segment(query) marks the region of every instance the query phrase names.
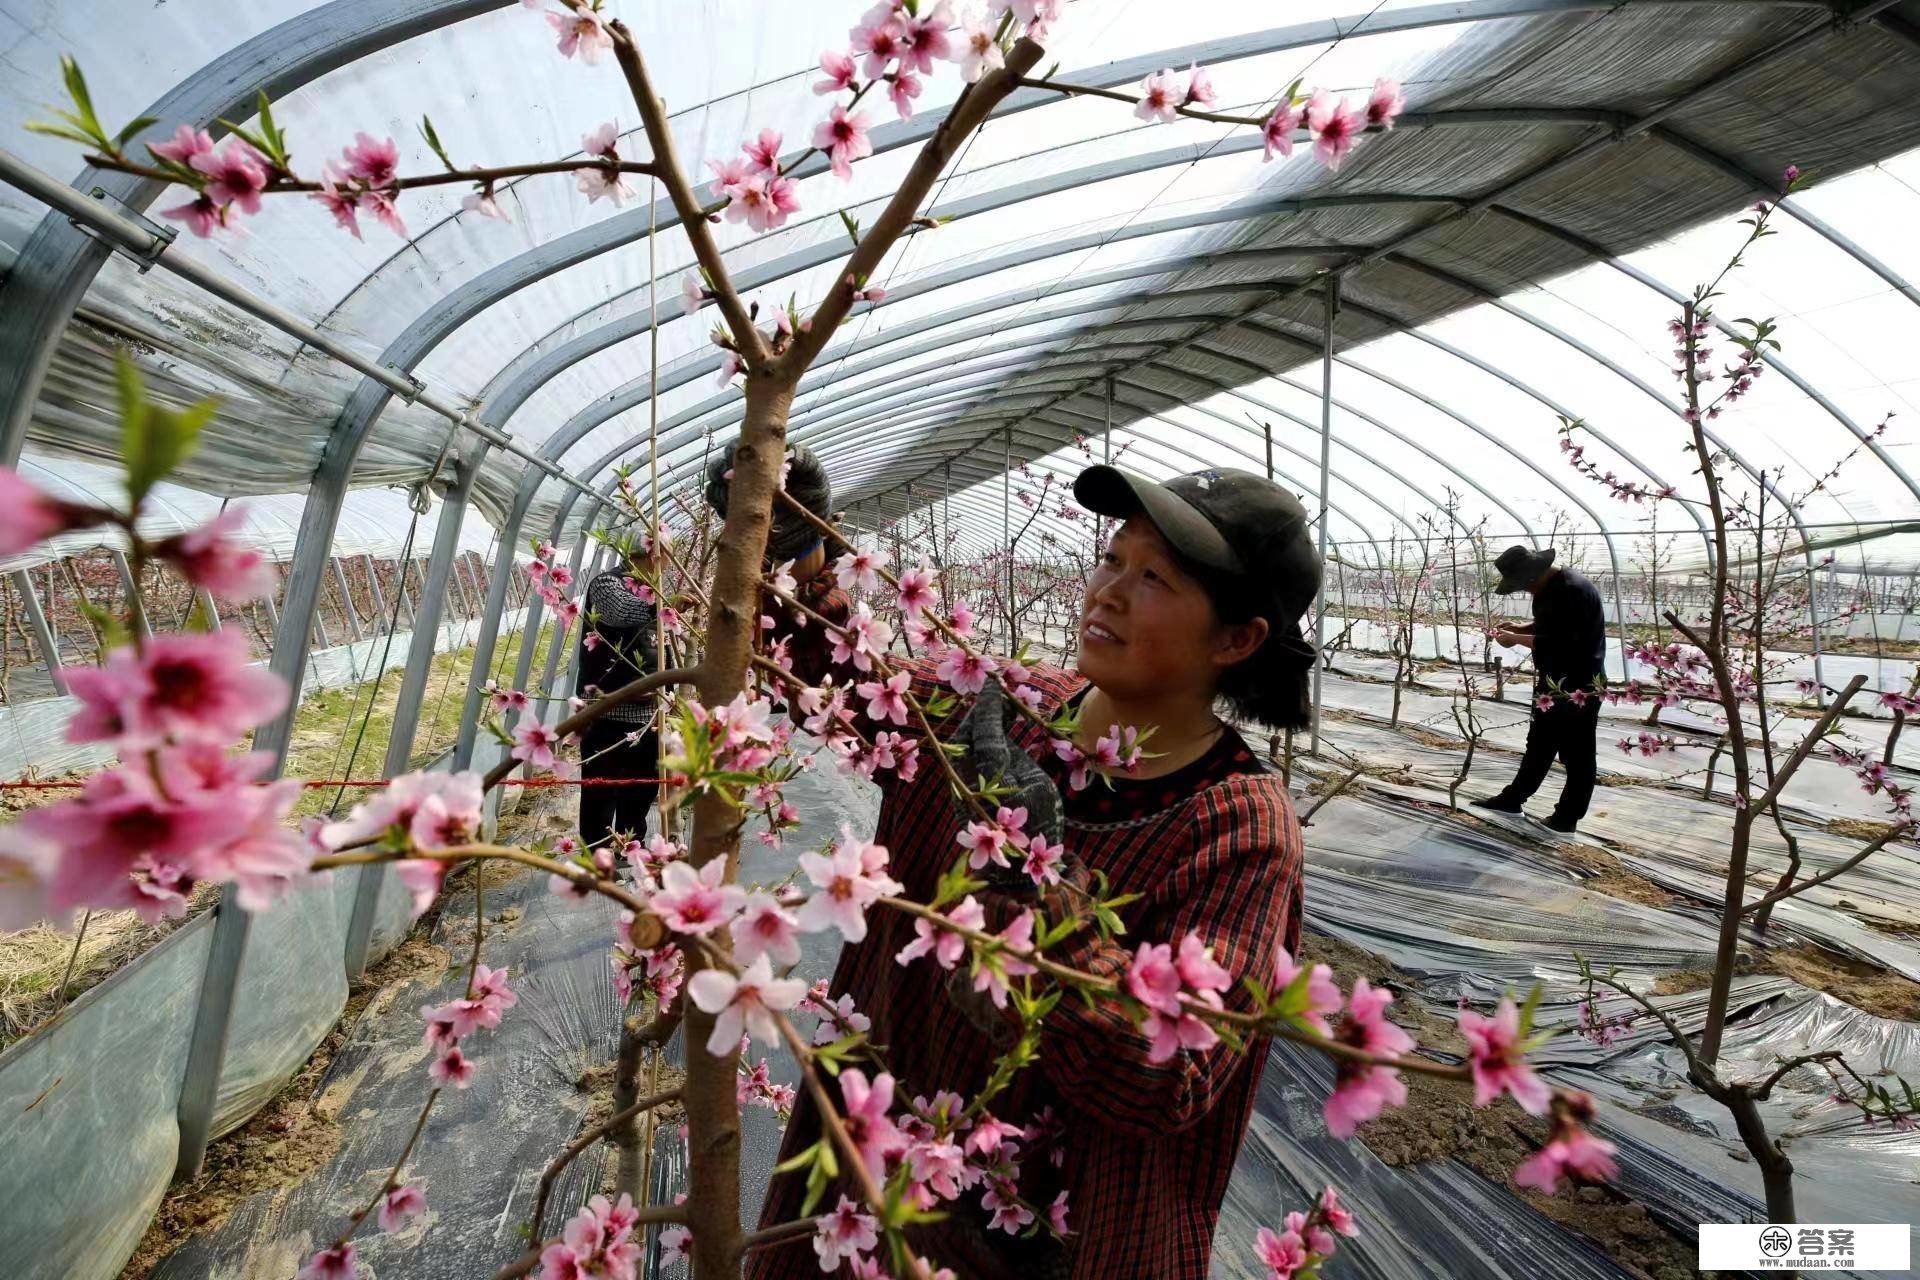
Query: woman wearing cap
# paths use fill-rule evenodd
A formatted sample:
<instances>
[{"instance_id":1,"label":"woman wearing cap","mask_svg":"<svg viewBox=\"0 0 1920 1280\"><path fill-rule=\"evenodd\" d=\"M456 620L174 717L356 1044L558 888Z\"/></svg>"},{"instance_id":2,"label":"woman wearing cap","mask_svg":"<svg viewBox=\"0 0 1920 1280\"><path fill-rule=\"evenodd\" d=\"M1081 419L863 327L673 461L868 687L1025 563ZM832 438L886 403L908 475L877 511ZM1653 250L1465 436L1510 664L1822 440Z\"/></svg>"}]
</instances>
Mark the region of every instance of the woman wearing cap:
<instances>
[{"instance_id":1,"label":"woman wearing cap","mask_svg":"<svg viewBox=\"0 0 1920 1280\"><path fill-rule=\"evenodd\" d=\"M1079 476L1074 493L1084 507L1120 522L1086 588L1076 671L1031 667L1027 684L1042 695L1041 716L1078 706L1083 750L1115 725L1153 731L1150 758L1076 792L1041 729L987 696L957 734L1005 769L1041 825L1050 803L1062 818L1070 881L1084 887L1100 871L1111 895L1141 895L1122 909L1126 947L1083 936L1049 953L1097 975L1122 975L1136 945L1200 934L1229 973L1272 983L1276 945L1298 950L1302 907L1300 834L1287 793L1219 711L1281 729L1305 723L1311 654L1298 623L1320 580L1301 505L1266 479L1214 470L1160 484L1097 466ZM1267 1046L1262 1038L1238 1054L1222 1044L1150 1063L1148 1042L1119 1010L1067 999L1046 1020L1037 1061L991 1104L994 1117L1019 1131L1001 1151L1018 1167L1018 1200L1042 1212L1064 1192L1069 1236L1061 1244L1043 1229L1024 1238L990 1226L981 1202L992 1178L944 1205L948 1219L914 1231L916 1247L962 1276L1182 1280L1206 1276L1215 1220L1250 1116ZM951 977L931 962L895 963L915 935L909 917L876 908L865 940L844 949L830 991L851 997L896 1078L896 1109L947 1090L971 1098L1014 1035L1011 1017L972 992L964 964ZM887 779L876 833L909 897L924 901L958 854L962 823L941 770L925 762L912 782ZM752 1252L745 1273L761 1280L821 1274L805 1237ZM816 545L793 568L807 603L832 620L848 608ZM1001 878L980 895L995 929L1034 900L1025 877ZM799 1217L805 1173L774 1176L761 1219L768 1226ZM790 634L795 672L816 684L831 665L818 625ZM818 1139L818 1119L803 1091L784 1140L782 1160ZM930 662L892 659L912 672L923 697L939 686ZM818 462L796 449L790 484L817 482ZM1058 920L1066 889L1053 889L1041 910ZM971 1129L993 1151L990 1125ZM1227 1006L1249 1007L1237 988Z\"/></svg>"}]
</instances>

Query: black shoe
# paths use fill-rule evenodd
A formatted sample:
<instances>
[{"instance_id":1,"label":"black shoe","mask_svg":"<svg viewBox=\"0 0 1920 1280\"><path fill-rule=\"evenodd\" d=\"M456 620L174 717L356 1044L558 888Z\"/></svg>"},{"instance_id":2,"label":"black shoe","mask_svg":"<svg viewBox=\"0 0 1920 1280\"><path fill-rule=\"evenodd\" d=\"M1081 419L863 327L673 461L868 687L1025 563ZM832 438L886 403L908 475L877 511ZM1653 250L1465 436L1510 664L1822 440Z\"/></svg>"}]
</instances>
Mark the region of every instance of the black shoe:
<instances>
[{"instance_id":1,"label":"black shoe","mask_svg":"<svg viewBox=\"0 0 1920 1280\"><path fill-rule=\"evenodd\" d=\"M1572 834L1577 830L1577 819L1567 818L1557 814L1550 816L1543 824L1549 829L1559 833Z\"/></svg>"},{"instance_id":2,"label":"black shoe","mask_svg":"<svg viewBox=\"0 0 1920 1280\"><path fill-rule=\"evenodd\" d=\"M1522 805L1502 795L1494 796L1470 801L1470 806L1502 813L1517 814L1522 812Z\"/></svg>"}]
</instances>

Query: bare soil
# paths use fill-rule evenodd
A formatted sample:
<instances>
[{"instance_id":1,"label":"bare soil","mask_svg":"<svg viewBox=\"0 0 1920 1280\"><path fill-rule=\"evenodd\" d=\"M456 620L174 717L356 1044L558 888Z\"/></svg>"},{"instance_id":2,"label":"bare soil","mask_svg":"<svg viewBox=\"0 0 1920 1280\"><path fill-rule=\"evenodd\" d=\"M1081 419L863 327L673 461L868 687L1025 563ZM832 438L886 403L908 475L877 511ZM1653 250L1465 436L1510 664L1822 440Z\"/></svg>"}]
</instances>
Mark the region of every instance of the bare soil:
<instances>
[{"instance_id":1,"label":"bare soil","mask_svg":"<svg viewBox=\"0 0 1920 1280\"><path fill-rule=\"evenodd\" d=\"M1490 1180L1505 1186L1558 1224L1585 1237L1627 1271L1650 1280L1686 1280L1697 1275L1695 1245L1670 1234L1640 1203L1610 1188L1588 1187L1549 1197L1512 1186L1513 1169L1536 1152L1546 1139L1546 1121L1527 1115L1507 1097L1488 1108L1475 1108L1467 1084L1408 1074L1408 1105L1388 1112L1360 1129L1359 1139L1385 1163L1399 1167L1442 1158L1458 1158ZM1344 986L1359 976L1403 990L1410 982L1383 958L1334 939L1310 935L1303 949L1307 961L1328 963ZM1425 1047L1461 1053L1465 1047L1454 1024L1412 1000L1396 1001L1393 1016Z\"/></svg>"},{"instance_id":2,"label":"bare soil","mask_svg":"<svg viewBox=\"0 0 1920 1280\"><path fill-rule=\"evenodd\" d=\"M1808 943L1790 947L1769 949L1753 957L1743 956L1742 973L1776 973L1831 996L1866 1013L1893 1020L1920 1021L1920 983L1843 954ZM1668 973L1654 982L1654 991L1663 995L1680 994L1704 989L1711 983L1711 970L1699 969Z\"/></svg>"},{"instance_id":3,"label":"bare soil","mask_svg":"<svg viewBox=\"0 0 1920 1280\"><path fill-rule=\"evenodd\" d=\"M1560 852L1567 862L1585 875L1582 886L1624 900L1661 908L1671 907L1679 899L1648 879L1628 869L1617 857L1603 849L1585 843L1570 843Z\"/></svg>"}]
</instances>

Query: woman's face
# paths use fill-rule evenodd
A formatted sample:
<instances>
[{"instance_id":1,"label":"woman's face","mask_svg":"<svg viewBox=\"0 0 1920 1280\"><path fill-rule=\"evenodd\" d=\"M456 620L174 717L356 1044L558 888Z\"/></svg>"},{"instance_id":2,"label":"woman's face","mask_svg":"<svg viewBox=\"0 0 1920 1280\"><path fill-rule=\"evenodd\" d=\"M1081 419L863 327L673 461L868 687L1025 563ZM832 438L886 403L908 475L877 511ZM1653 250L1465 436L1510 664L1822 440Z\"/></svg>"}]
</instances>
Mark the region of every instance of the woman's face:
<instances>
[{"instance_id":1,"label":"woman's face","mask_svg":"<svg viewBox=\"0 0 1920 1280\"><path fill-rule=\"evenodd\" d=\"M1181 569L1159 531L1144 516L1134 516L1116 531L1088 583L1079 631L1079 671L1117 700L1159 700L1186 695L1209 700L1221 671L1255 651L1267 632L1264 620L1234 625L1222 624L1202 586Z\"/></svg>"}]
</instances>

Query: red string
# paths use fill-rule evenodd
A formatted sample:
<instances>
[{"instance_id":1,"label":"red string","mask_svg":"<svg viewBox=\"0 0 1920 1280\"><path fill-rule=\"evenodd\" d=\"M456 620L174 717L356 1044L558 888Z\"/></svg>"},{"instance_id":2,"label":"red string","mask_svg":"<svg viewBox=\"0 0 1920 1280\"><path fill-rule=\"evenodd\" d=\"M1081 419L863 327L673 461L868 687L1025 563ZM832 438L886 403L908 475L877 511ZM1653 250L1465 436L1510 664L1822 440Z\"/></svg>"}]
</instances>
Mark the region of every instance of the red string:
<instances>
[{"instance_id":1,"label":"red string","mask_svg":"<svg viewBox=\"0 0 1920 1280\"><path fill-rule=\"evenodd\" d=\"M505 778L500 785L526 787L599 786L654 784L680 785L686 780L682 777L656 778L585 778L565 779L545 777L529 779ZM82 780L0 782L0 790L33 790L76 789L85 785ZM302 780L302 785L307 788L346 787L376 788L390 785L389 779Z\"/></svg>"}]
</instances>

